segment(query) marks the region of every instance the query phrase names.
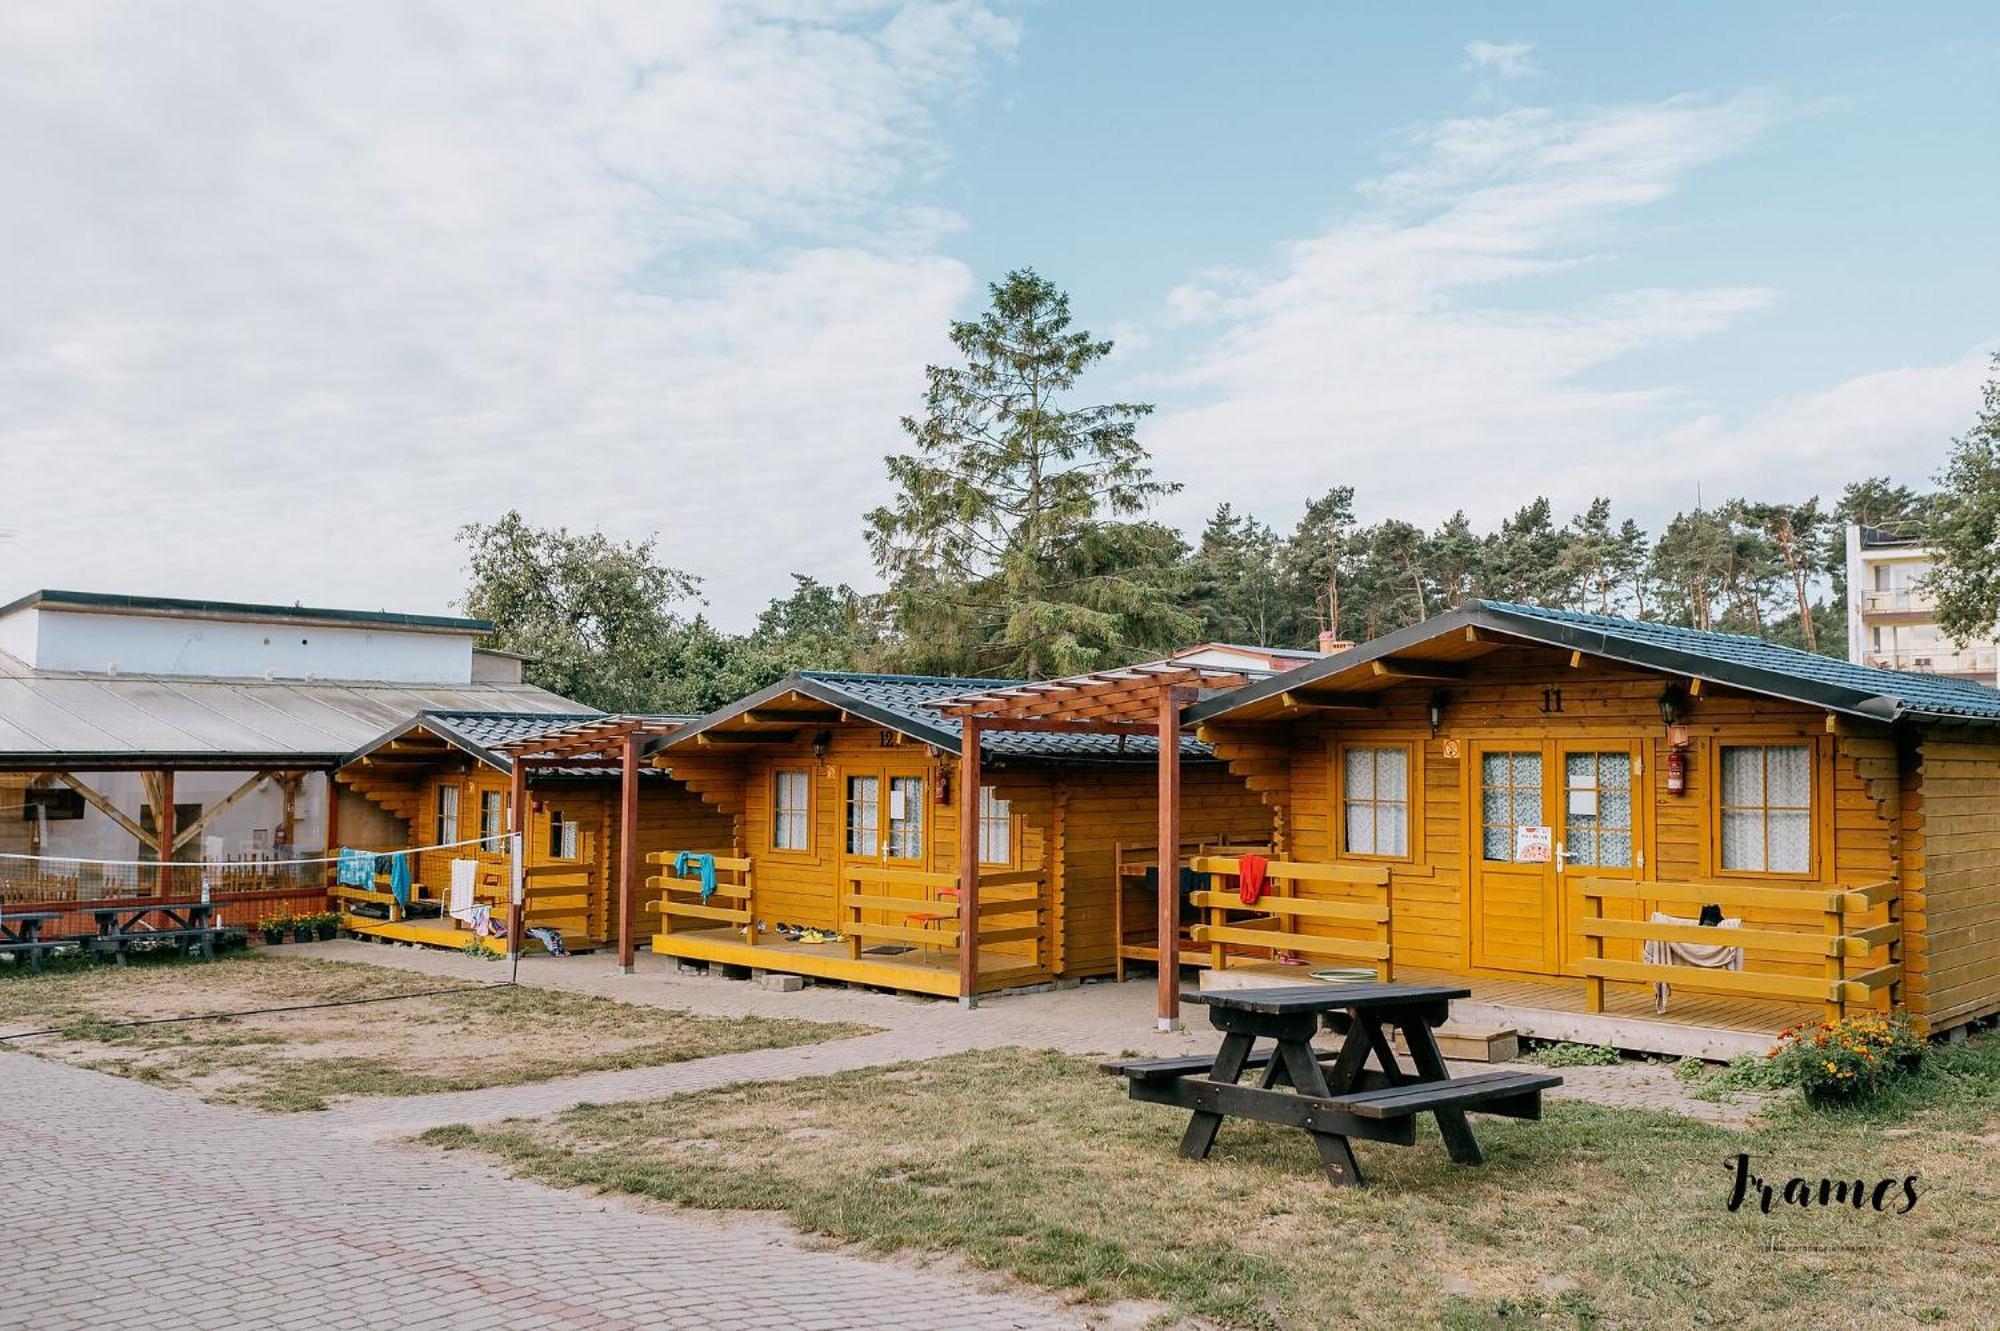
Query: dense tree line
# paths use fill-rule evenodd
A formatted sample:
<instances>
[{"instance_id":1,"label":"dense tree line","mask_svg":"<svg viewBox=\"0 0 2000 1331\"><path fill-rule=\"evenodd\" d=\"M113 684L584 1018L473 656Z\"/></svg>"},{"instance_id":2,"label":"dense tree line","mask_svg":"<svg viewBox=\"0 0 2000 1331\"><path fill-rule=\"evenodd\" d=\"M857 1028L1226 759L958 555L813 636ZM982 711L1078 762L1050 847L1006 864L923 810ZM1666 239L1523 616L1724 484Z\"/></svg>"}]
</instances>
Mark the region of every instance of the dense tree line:
<instances>
[{"instance_id":1,"label":"dense tree line","mask_svg":"<svg viewBox=\"0 0 2000 1331\"><path fill-rule=\"evenodd\" d=\"M1077 387L1113 345L1072 326L1067 295L1030 270L993 285L989 310L950 329L961 363L928 369L923 414L902 421L908 450L885 459L895 495L864 518L864 534L885 587L869 594L800 575L745 634L722 633L698 609L699 580L659 561L654 545L529 527L516 512L463 530L472 573L465 609L495 621L498 644L534 656L530 678L561 693L613 710L707 711L800 667L1043 677L1122 663L1200 640L1311 647L1323 633L1361 642L1479 597L1751 634L1811 651L1844 653L1844 526L1850 522L1936 530L1946 546L1937 589L1959 633L2000 604L2000 390L1990 385L1979 428L1956 443L1941 494L1929 496L1876 476L1847 485L1837 498L1736 499L1679 513L1654 534L1602 497L1567 516L1539 497L1484 531L1459 512L1429 530L1400 518L1361 522L1353 487L1336 484L1311 501L1289 532L1222 502L1193 540L1146 515L1179 486L1157 477L1137 434L1148 404L1078 402Z\"/></svg>"}]
</instances>

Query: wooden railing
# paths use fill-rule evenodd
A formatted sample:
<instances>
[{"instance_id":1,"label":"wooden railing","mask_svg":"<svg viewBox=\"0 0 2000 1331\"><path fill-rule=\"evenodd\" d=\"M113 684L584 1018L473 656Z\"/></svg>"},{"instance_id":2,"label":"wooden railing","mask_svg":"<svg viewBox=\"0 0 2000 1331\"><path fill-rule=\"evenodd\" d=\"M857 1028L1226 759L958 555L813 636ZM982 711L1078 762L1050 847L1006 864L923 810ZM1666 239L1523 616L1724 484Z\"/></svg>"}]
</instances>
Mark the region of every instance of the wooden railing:
<instances>
[{"instance_id":1,"label":"wooden railing","mask_svg":"<svg viewBox=\"0 0 2000 1331\"><path fill-rule=\"evenodd\" d=\"M1873 1005L1875 993L1898 986L1902 979L1898 885L1890 881L1855 887L1808 884L1797 887L1757 887L1731 881L1646 882L1588 877L1578 885L1588 913L1576 925L1589 951L1579 966L1586 978L1587 1009L1602 1011L1605 980L1666 984L1698 991L1770 1001L1824 1003L1828 1017L1839 1018L1848 1004ZM1820 976L1668 965L1606 958L1606 940L1706 944L1823 963ZM1606 901L1633 902L1641 914L1652 907L1693 918L1707 904L1745 922L1730 929L1604 917ZM1818 928L1749 923L1751 912L1818 915ZM1888 962L1855 971L1851 963L1866 963L1883 948ZM1887 920L1865 925L1860 917L1884 907Z\"/></svg>"},{"instance_id":2,"label":"wooden railing","mask_svg":"<svg viewBox=\"0 0 2000 1331\"><path fill-rule=\"evenodd\" d=\"M1392 978L1392 929L1388 866L1271 861L1265 870L1272 890L1250 906L1234 891L1202 891L1192 894L1193 904L1209 913L1206 921L1190 930L1193 943L1209 948L1209 965L1219 971L1229 964L1231 946L1370 967L1385 981ZM1325 884L1373 889L1370 901L1300 895L1301 884ZM1200 873L1235 877L1241 870L1240 856L1211 855L1194 858L1191 868ZM1312 924L1339 929L1339 933L1304 932Z\"/></svg>"},{"instance_id":3,"label":"wooden railing","mask_svg":"<svg viewBox=\"0 0 2000 1331\"><path fill-rule=\"evenodd\" d=\"M865 942L895 943L957 951L962 939L958 876L954 873L857 865L844 870L843 931L848 937L851 958L860 959ZM1041 965L1046 916L1050 907L1043 894L1044 877L1040 869L979 874L978 937L979 948L1024 942L1030 944L1030 961L1036 968Z\"/></svg>"},{"instance_id":4,"label":"wooden railing","mask_svg":"<svg viewBox=\"0 0 2000 1331\"><path fill-rule=\"evenodd\" d=\"M657 852L646 855L647 864L659 867L662 872L646 877L646 886L660 890L661 897L651 905L660 912L659 932L672 933L676 920L695 922L708 928L722 923L741 935L746 945L758 943L753 910L753 862L750 858L713 854L716 883L707 901L701 900L702 886L699 874L681 875L672 870L678 852Z\"/></svg>"}]
</instances>

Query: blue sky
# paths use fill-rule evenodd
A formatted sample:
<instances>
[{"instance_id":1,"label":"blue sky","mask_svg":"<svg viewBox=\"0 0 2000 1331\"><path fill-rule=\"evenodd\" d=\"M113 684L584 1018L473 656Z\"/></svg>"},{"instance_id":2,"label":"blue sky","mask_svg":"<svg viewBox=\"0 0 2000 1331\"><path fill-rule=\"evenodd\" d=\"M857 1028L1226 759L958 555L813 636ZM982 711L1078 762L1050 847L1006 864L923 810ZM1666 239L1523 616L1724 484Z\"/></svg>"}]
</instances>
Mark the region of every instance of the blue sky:
<instances>
[{"instance_id":1,"label":"blue sky","mask_svg":"<svg viewBox=\"0 0 2000 1331\"><path fill-rule=\"evenodd\" d=\"M714 617L740 627L798 571L871 585L859 528L950 319L976 313L986 281L1031 264L1070 290L1079 322L1121 343L1091 392L1158 403L1145 435L1163 475L1186 484L1160 516L1189 528L1225 499L1283 528L1326 486L1355 484L1364 516L1491 521L1540 492L1569 512L1601 492L1650 525L1703 496L1825 493L1872 471L1921 482L1971 415L2000 324L1992 219L2000 214L2000 10L1971 4L1828 12L1804 5L1363 7L920 0L616 0L497 9L467 0L358 0L335 11L202 0L174 9L113 1L11 11L0 23L0 171L29 206L0 214L0 458L21 482L0 494L5 583L437 610L463 586L455 528L517 506L533 521L661 540L662 556L703 576Z\"/></svg>"}]
</instances>

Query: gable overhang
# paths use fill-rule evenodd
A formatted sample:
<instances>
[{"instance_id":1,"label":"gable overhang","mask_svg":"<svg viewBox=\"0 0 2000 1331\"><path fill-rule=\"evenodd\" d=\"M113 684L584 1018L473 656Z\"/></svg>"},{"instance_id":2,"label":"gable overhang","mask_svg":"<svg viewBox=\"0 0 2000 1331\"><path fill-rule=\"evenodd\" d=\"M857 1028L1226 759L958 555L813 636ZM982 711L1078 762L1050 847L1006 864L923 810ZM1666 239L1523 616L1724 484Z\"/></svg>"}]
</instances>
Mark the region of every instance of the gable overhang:
<instances>
[{"instance_id":1,"label":"gable overhang","mask_svg":"<svg viewBox=\"0 0 2000 1331\"><path fill-rule=\"evenodd\" d=\"M1472 662L1508 645L1569 651L1670 677L1699 681L1880 723L1895 722L1907 713L1900 699L1662 645L1633 641L1586 624L1567 624L1481 606L1447 612L1332 657L1192 706L1188 720L1282 721L1348 700L1359 700L1401 684L1426 682L1445 687Z\"/></svg>"},{"instance_id":2,"label":"gable overhang","mask_svg":"<svg viewBox=\"0 0 2000 1331\"><path fill-rule=\"evenodd\" d=\"M373 766L420 769L455 751L503 774L512 772L512 763L508 757L476 743L454 729L436 713L421 712L407 721L385 732L349 755L338 765L342 768L363 763ZM421 734L436 742L422 747L411 743L412 737Z\"/></svg>"},{"instance_id":3,"label":"gable overhang","mask_svg":"<svg viewBox=\"0 0 2000 1331\"><path fill-rule=\"evenodd\" d=\"M869 723L954 755L960 747L957 733L942 726L921 722L848 692L827 681L804 675L792 675L653 741L642 751L642 757L652 758L669 750L684 751L690 748L753 747L761 743L784 744L792 742L801 731L857 720Z\"/></svg>"}]
</instances>

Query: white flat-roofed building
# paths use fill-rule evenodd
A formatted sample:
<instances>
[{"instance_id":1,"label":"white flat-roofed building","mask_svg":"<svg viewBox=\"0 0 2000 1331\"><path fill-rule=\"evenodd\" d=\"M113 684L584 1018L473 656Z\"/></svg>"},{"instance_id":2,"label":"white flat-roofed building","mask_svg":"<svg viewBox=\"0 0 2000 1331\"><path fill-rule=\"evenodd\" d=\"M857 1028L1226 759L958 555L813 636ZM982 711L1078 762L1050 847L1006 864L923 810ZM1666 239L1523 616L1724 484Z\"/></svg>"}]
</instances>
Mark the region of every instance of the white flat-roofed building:
<instances>
[{"instance_id":1,"label":"white flat-roofed building","mask_svg":"<svg viewBox=\"0 0 2000 1331\"><path fill-rule=\"evenodd\" d=\"M2000 684L2000 647L1992 633L1960 646L1938 627L1933 600L1920 584L1932 566L1932 553L1915 533L1886 526L1850 524L1846 532L1848 659L1857 664L1966 679L1992 686Z\"/></svg>"}]
</instances>

